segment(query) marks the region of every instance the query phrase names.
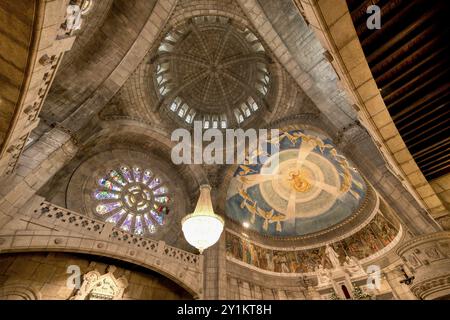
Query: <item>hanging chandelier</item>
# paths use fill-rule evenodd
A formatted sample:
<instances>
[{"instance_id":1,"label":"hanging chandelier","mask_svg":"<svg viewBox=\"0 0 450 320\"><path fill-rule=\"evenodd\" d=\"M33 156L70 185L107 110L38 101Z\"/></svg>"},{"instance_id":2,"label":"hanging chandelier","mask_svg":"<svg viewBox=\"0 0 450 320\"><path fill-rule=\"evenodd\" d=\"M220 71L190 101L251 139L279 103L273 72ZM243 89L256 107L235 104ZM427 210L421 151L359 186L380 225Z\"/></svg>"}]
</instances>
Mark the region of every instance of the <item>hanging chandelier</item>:
<instances>
[{"instance_id":1,"label":"hanging chandelier","mask_svg":"<svg viewBox=\"0 0 450 320\"><path fill-rule=\"evenodd\" d=\"M186 216L182 220L182 231L187 242L196 248L201 252L212 245L218 241L223 230L224 220L218 215L214 213L210 194L211 188L209 185L200 185L200 195L194 212Z\"/></svg>"}]
</instances>

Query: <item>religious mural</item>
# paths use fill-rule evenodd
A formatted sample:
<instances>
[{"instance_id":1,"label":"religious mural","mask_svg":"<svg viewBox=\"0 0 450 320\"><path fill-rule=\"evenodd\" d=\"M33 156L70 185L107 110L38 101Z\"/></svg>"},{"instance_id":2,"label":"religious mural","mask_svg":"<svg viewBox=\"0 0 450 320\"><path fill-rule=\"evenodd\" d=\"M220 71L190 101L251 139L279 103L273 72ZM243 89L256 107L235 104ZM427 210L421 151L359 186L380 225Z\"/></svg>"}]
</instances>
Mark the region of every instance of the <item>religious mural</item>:
<instances>
[{"instance_id":1,"label":"religious mural","mask_svg":"<svg viewBox=\"0 0 450 320\"><path fill-rule=\"evenodd\" d=\"M331 269L333 264L328 257L325 246L311 249L295 251L274 250L261 247L249 242L244 239L229 232L226 232L226 240L227 256L264 270L282 273L301 273L314 272L321 265L325 268ZM399 232L399 228L384 215L378 213L369 224L359 231L345 239L336 242L331 245L332 249L336 252L339 257L339 262L344 265L346 257L353 257L359 260L363 259L375 253L383 248L391 242Z\"/></svg>"},{"instance_id":2,"label":"religious mural","mask_svg":"<svg viewBox=\"0 0 450 320\"><path fill-rule=\"evenodd\" d=\"M279 152L275 155L266 156L265 161L259 161L255 164L243 164L238 167L231 182L227 195L226 210L227 216L236 222L249 224L249 228L264 235L280 237L300 236L320 231L335 225L349 217L361 207L367 192L367 187L363 179L355 168L351 166L344 156L338 153L329 138L311 130L294 130L287 132L283 132L277 137L271 137L270 144L277 144ZM279 158L277 165L270 165L275 156ZM259 151L254 157L260 158Z\"/></svg>"}]
</instances>

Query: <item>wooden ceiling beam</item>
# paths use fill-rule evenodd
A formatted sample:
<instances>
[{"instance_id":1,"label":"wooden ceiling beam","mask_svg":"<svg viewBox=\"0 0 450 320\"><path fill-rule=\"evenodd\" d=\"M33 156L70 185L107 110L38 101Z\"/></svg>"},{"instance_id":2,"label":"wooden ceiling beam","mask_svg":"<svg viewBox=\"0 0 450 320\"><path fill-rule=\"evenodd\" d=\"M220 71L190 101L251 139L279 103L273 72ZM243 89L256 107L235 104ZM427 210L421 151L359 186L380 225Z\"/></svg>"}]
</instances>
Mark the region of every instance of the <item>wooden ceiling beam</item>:
<instances>
[{"instance_id":1,"label":"wooden ceiling beam","mask_svg":"<svg viewBox=\"0 0 450 320\"><path fill-rule=\"evenodd\" d=\"M395 86L399 82L413 74L418 70L423 67L424 67L435 59L443 52L445 48L441 48L435 51L430 55L423 60L416 64L411 68L409 68L406 72L402 72L400 76L394 77L391 73L396 73L405 69L404 64L400 63L395 67L386 72L381 76L376 79L376 82L381 89L381 91L385 91L389 89L389 87ZM392 79L388 83L382 84L385 79Z\"/></svg>"},{"instance_id":2,"label":"wooden ceiling beam","mask_svg":"<svg viewBox=\"0 0 450 320\"><path fill-rule=\"evenodd\" d=\"M403 18L408 15L411 11L417 7L417 3L414 3L414 1L407 1L406 3L407 5L402 7L402 6L395 7L397 9L396 14L389 18L391 19L384 20L382 25L382 29L376 30L377 31L370 30L371 32L365 38L362 33L362 39L361 44L363 48L365 48L376 42L380 37L384 36L387 31L391 29L391 28L400 24L399 20ZM386 8L389 10L390 7L384 5L381 9L381 13L382 17L388 16L386 11L385 13ZM367 21L363 21L355 30L364 30L365 25ZM394 9L394 6L390 8Z\"/></svg>"},{"instance_id":3,"label":"wooden ceiling beam","mask_svg":"<svg viewBox=\"0 0 450 320\"><path fill-rule=\"evenodd\" d=\"M432 152L435 152L436 149L441 148L445 148L445 146L450 145L450 137L445 138L447 139L442 140L419 151L411 154L415 157L413 158L421 158L428 154Z\"/></svg>"},{"instance_id":4,"label":"wooden ceiling beam","mask_svg":"<svg viewBox=\"0 0 450 320\"><path fill-rule=\"evenodd\" d=\"M439 127L446 129L445 123L446 124L447 123L449 119L445 119L443 122L439 122L435 124L432 126L427 127L425 130L419 132L417 131L416 130L415 135L410 138L404 138L405 143L406 143L408 146L409 142L413 141L419 137L424 137L422 140L422 141L427 140L427 136L426 133L428 133L430 131ZM424 124L426 126L430 125L430 123L429 121Z\"/></svg>"},{"instance_id":5,"label":"wooden ceiling beam","mask_svg":"<svg viewBox=\"0 0 450 320\"><path fill-rule=\"evenodd\" d=\"M426 175L427 175L441 171L449 167L450 165L450 159L447 160L441 163L435 165L429 168L422 170Z\"/></svg>"},{"instance_id":6,"label":"wooden ceiling beam","mask_svg":"<svg viewBox=\"0 0 450 320\"><path fill-rule=\"evenodd\" d=\"M405 2L402 0L373 0L371 1L362 1L360 5L355 9L351 11L351 16L357 33L359 37L365 38L364 33L368 31L371 32L375 32L372 30L368 30L366 24L368 16L366 9L370 5L376 5L380 7L381 11L382 18L387 18L390 13L394 11L401 6Z\"/></svg>"},{"instance_id":7,"label":"wooden ceiling beam","mask_svg":"<svg viewBox=\"0 0 450 320\"><path fill-rule=\"evenodd\" d=\"M434 109L430 110L423 115L414 119L413 121L409 122L405 125L402 127L398 127L398 129L403 137L406 137L411 135L412 134L417 134L417 130L439 119L439 123L443 124L447 120L445 117L450 111L448 108L443 110L445 112L441 113L436 112L439 111L446 106L445 104L441 104L441 105ZM429 120L420 124L416 125L416 123L421 121L433 113L436 115ZM415 125L411 130L405 131L406 130L404 129L413 125Z\"/></svg>"},{"instance_id":8,"label":"wooden ceiling beam","mask_svg":"<svg viewBox=\"0 0 450 320\"><path fill-rule=\"evenodd\" d=\"M379 59L389 51L390 49L409 36L415 31L420 28L431 19L434 15L434 9L433 11L429 11L424 14L419 20L415 20L404 28L403 30L397 33L387 41L380 46L366 57L369 64L370 65ZM368 45L367 41L363 40L362 45L364 49ZM388 32L385 24L384 28L386 28L383 32ZM412 0L411 4L415 3ZM391 20L392 22L397 20Z\"/></svg>"},{"instance_id":9,"label":"wooden ceiling beam","mask_svg":"<svg viewBox=\"0 0 450 320\"><path fill-rule=\"evenodd\" d=\"M442 158L441 154L448 155L449 155L449 150L450 150L447 146L447 148L439 148L441 149L435 152L430 156L417 161L416 162L419 166L425 163L425 164L429 162L430 160L431 159Z\"/></svg>"},{"instance_id":10,"label":"wooden ceiling beam","mask_svg":"<svg viewBox=\"0 0 450 320\"><path fill-rule=\"evenodd\" d=\"M446 62L441 60L441 61L427 69L422 73L408 80L397 88L385 95L385 92L381 91L384 100L386 104L390 104L396 100L396 96L400 95L404 91L416 84L419 83L428 77L436 73L442 74L448 71L448 67L443 66Z\"/></svg>"},{"instance_id":11,"label":"wooden ceiling beam","mask_svg":"<svg viewBox=\"0 0 450 320\"><path fill-rule=\"evenodd\" d=\"M390 103L385 101L386 105L389 110L393 110L403 102L421 90L434 82L447 72L445 71L447 70L443 70L427 80L412 90L410 91L405 95L395 101ZM433 90L434 91L437 89Z\"/></svg>"},{"instance_id":12,"label":"wooden ceiling beam","mask_svg":"<svg viewBox=\"0 0 450 320\"><path fill-rule=\"evenodd\" d=\"M426 163L420 166L423 171L423 168L432 168L440 165L445 161L449 160L450 159L450 155L447 149L447 152L439 157L436 158L432 160L429 159Z\"/></svg>"},{"instance_id":13,"label":"wooden ceiling beam","mask_svg":"<svg viewBox=\"0 0 450 320\"><path fill-rule=\"evenodd\" d=\"M449 84L443 84L428 94L427 94L418 100L411 104L406 107L397 113L391 115L395 123L399 123L406 120L408 118L424 108L429 106L433 103L447 97L449 93L448 91L449 87Z\"/></svg>"},{"instance_id":14,"label":"wooden ceiling beam","mask_svg":"<svg viewBox=\"0 0 450 320\"><path fill-rule=\"evenodd\" d=\"M421 37L420 34L415 37L411 39L408 43L401 47L397 49L387 58L382 60L371 66L371 70L377 83L381 82L380 77L387 73L389 73L399 65L407 65L407 62L419 60L422 56L429 52L433 52L435 48L439 47L439 38L435 37ZM412 52L408 52L405 50L408 46L415 47ZM399 61L395 61L395 59L402 56L404 57ZM426 43L421 44L419 40L424 40Z\"/></svg>"},{"instance_id":15,"label":"wooden ceiling beam","mask_svg":"<svg viewBox=\"0 0 450 320\"><path fill-rule=\"evenodd\" d=\"M420 135L421 138L413 143L409 145L405 142L407 144L408 148L411 148L419 144L424 142L429 139L435 136L440 134L449 129L446 127L442 127L438 130L434 131L431 135L427 136L424 135Z\"/></svg>"}]
</instances>

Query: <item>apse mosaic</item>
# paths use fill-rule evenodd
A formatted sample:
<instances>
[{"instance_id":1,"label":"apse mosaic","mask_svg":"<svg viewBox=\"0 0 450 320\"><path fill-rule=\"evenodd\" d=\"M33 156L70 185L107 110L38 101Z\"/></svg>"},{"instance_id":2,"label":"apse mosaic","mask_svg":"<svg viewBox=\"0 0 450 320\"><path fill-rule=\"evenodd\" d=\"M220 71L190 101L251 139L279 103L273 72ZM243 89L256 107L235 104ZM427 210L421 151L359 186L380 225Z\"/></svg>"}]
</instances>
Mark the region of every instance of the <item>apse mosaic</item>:
<instances>
[{"instance_id":1,"label":"apse mosaic","mask_svg":"<svg viewBox=\"0 0 450 320\"><path fill-rule=\"evenodd\" d=\"M325 254L325 247L294 251L274 250L262 247L249 242L244 239L229 232L226 232L226 243L227 257L240 261L253 266L257 268L273 272L286 273L301 273L314 272L321 265L325 268L332 269L332 263ZM358 260L366 258L375 253L381 250L394 240L400 229L385 216L379 213L374 218L369 224L359 231L348 237L331 245L335 251L339 256L340 263L343 264L346 256L358 258Z\"/></svg>"},{"instance_id":2,"label":"apse mosaic","mask_svg":"<svg viewBox=\"0 0 450 320\"><path fill-rule=\"evenodd\" d=\"M277 143L279 153L266 157L266 161L250 165L243 164L238 167L232 179L227 193L226 212L227 216L238 223L244 224L251 229L264 235L278 237L295 237L322 231L345 220L360 208L366 195L367 187L364 181L355 168L351 166L345 157L338 152L330 139L316 132L309 130L295 130L281 133L279 137L271 138L270 143ZM269 165L276 155L280 158L277 166Z\"/></svg>"},{"instance_id":3,"label":"apse mosaic","mask_svg":"<svg viewBox=\"0 0 450 320\"><path fill-rule=\"evenodd\" d=\"M125 231L139 235L154 234L158 228L165 224L166 218L170 211L169 206L170 201L168 188L164 184L162 180L149 169L144 170L136 166L133 167L123 166L118 169L111 170L108 174L101 178L97 181L98 187L94 192L92 196L94 200L94 210L97 215L107 222L112 223Z\"/></svg>"}]
</instances>

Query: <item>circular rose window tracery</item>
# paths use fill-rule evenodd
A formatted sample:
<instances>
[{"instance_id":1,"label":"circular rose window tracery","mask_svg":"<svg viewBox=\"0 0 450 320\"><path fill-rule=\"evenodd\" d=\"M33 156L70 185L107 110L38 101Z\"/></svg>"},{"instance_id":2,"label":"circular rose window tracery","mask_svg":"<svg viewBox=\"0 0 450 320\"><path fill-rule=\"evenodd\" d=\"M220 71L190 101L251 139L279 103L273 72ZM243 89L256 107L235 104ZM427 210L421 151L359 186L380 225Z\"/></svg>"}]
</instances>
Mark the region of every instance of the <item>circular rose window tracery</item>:
<instances>
[{"instance_id":1,"label":"circular rose window tracery","mask_svg":"<svg viewBox=\"0 0 450 320\"><path fill-rule=\"evenodd\" d=\"M107 222L112 223L125 231L133 233L137 235L154 234L160 226L164 226L166 216L170 210L168 206L170 200L168 188L164 184L162 180L158 177L149 169L142 170L140 167L121 166L120 168L109 171L109 173L97 181L98 187L94 192L92 196L94 201L94 212Z\"/></svg>"}]
</instances>

